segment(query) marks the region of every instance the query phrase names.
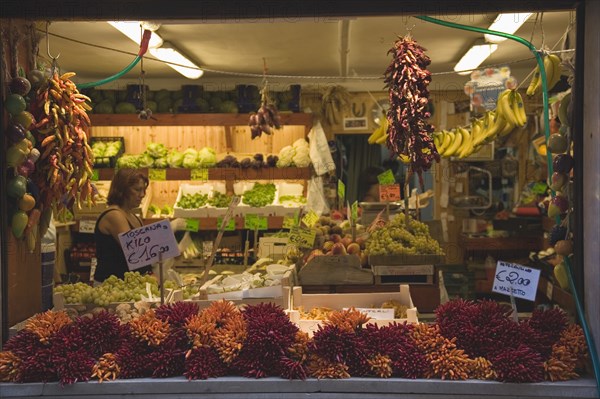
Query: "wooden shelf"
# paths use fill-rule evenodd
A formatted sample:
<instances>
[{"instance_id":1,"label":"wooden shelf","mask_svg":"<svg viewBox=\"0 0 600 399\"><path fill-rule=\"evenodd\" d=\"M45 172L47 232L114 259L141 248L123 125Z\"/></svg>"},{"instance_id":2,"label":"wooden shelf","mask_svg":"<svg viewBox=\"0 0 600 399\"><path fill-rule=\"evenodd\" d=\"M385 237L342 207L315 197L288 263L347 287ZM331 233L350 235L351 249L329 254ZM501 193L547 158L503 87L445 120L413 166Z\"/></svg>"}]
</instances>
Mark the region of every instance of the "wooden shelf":
<instances>
[{"instance_id":1,"label":"wooden shelf","mask_svg":"<svg viewBox=\"0 0 600 399\"><path fill-rule=\"evenodd\" d=\"M203 217L201 218L187 218L190 219L194 219L199 221L199 231L214 231L218 230L218 217ZM282 229L284 218L283 216L267 216L267 229ZM235 230L247 230L245 227L245 221L244 217L236 216L232 218L235 220ZM68 226L71 231L77 233L81 233L80 228L80 220L76 220L69 223ZM154 223L164 219L165 218L144 218L142 222L146 225ZM96 216L94 215L89 215L81 219L85 220L88 225L95 220Z\"/></svg>"},{"instance_id":2,"label":"wooden shelf","mask_svg":"<svg viewBox=\"0 0 600 399\"><path fill-rule=\"evenodd\" d=\"M540 249L542 244L542 236L511 237L498 237L494 238L488 237L469 237L463 234L459 234L459 245L466 251L512 251L525 250L536 251Z\"/></svg>"},{"instance_id":3,"label":"wooden shelf","mask_svg":"<svg viewBox=\"0 0 600 399\"><path fill-rule=\"evenodd\" d=\"M223 180L227 181L244 180L306 180L310 179L312 171L310 167L302 168L293 167L287 168L271 168L254 169L252 168L247 169L235 168L208 168L207 180ZM192 170L184 168L166 168L168 169L161 169L165 171L165 180L192 180ZM111 168L98 168L98 180L112 180L115 170ZM139 171L148 177L149 172L149 168L140 168Z\"/></svg>"},{"instance_id":4,"label":"wooden shelf","mask_svg":"<svg viewBox=\"0 0 600 399\"><path fill-rule=\"evenodd\" d=\"M554 302L560 306L565 310L573 314L576 312L576 308L575 301L571 293L569 293L553 283L543 276L540 276L538 285L537 290L544 295L551 301Z\"/></svg>"},{"instance_id":5,"label":"wooden shelf","mask_svg":"<svg viewBox=\"0 0 600 399\"><path fill-rule=\"evenodd\" d=\"M140 120L136 114L89 114L93 126L248 126L249 114L224 114L220 113L192 114L168 114L152 114L155 119L145 120ZM308 113L286 113L280 112L279 114L283 125L299 125L304 126L308 129L312 128L313 119L313 115Z\"/></svg>"}]
</instances>

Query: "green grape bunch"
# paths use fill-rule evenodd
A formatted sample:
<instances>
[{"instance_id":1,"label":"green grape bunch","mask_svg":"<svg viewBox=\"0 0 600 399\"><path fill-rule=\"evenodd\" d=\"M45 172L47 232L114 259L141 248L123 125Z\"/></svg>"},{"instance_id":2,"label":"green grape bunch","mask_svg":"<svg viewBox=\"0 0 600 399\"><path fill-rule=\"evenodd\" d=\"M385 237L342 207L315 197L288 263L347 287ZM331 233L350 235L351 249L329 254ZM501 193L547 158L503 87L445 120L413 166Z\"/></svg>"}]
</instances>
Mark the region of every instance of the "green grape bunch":
<instances>
[{"instance_id":1,"label":"green grape bunch","mask_svg":"<svg viewBox=\"0 0 600 399\"><path fill-rule=\"evenodd\" d=\"M409 217L407 224L405 213L399 213L383 227L372 232L366 243L366 249L370 255L418 255L422 254L443 255L443 251L438 242L430 236L428 226L424 223Z\"/></svg>"}]
</instances>

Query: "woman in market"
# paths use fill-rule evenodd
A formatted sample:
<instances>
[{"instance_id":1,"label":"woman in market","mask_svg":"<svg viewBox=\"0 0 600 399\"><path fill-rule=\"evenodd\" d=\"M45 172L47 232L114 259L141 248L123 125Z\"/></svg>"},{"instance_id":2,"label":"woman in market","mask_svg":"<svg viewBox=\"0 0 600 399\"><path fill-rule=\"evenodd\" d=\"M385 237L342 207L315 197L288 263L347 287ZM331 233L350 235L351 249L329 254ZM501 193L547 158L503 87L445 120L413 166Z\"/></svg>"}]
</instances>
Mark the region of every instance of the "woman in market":
<instances>
[{"instance_id":1,"label":"woman in market","mask_svg":"<svg viewBox=\"0 0 600 399\"><path fill-rule=\"evenodd\" d=\"M112 275L123 280L125 272L129 271L126 260L119 241L119 234L142 226L142 220L134 212L144 198L149 182L148 178L135 169L119 169L115 174L111 183L107 199L108 208L97 218L94 232L96 245L97 266L94 275L94 281L99 284ZM141 273L151 273L153 267L148 266L135 270Z\"/></svg>"}]
</instances>

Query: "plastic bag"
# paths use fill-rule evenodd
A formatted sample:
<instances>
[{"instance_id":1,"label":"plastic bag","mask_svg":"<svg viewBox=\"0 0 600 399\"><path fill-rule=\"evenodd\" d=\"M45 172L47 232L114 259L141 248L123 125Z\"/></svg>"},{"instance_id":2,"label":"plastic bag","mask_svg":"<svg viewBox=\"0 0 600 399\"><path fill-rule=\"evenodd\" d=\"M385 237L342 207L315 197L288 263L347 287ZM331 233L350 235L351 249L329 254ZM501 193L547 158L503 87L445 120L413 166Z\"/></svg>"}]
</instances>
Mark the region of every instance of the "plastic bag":
<instances>
[{"instance_id":1,"label":"plastic bag","mask_svg":"<svg viewBox=\"0 0 600 399\"><path fill-rule=\"evenodd\" d=\"M313 165L316 175L321 176L329 172L333 172L335 169L335 164L331 155L328 142L324 131L320 122L318 121L314 123L314 124L308 135L310 148L309 149L309 155Z\"/></svg>"},{"instance_id":2,"label":"plastic bag","mask_svg":"<svg viewBox=\"0 0 600 399\"><path fill-rule=\"evenodd\" d=\"M325 214L329 214L330 211L324 191L323 178L322 176L314 176L309 180L308 184L307 205L306 205L308 209L312 209L316 214L320 215Z\"/></svg>"}]
</instances>

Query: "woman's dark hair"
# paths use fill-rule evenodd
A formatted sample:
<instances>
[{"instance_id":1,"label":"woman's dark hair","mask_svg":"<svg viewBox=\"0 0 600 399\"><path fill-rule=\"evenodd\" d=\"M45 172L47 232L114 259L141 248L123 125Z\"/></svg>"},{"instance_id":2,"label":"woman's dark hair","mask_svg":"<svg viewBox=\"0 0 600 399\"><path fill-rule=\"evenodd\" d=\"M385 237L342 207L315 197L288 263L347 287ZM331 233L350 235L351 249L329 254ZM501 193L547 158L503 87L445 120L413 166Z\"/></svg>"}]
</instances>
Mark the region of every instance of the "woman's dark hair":
<instances>
[{"instance_id":1,"label":"woman's dark hair","mask_svg":"<svg viewBox=\"0 0 600 399\"><path fill-rule=\"evenodd\" d=\"M132 186L141 181L143 181L146 188L149 184L149 179L142 173L135 169L119 169L115 174L112 180L107 199L107 205L115 205L122 206L128 193Z\"/></svg>"}]
</instances>

